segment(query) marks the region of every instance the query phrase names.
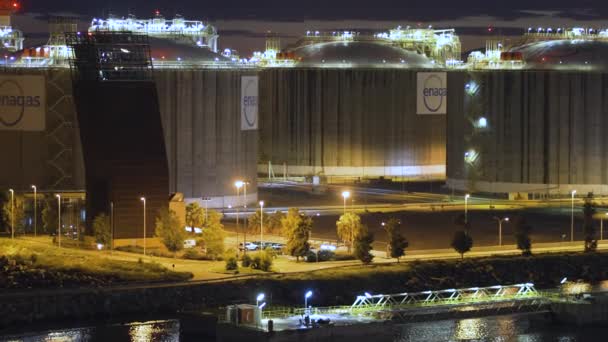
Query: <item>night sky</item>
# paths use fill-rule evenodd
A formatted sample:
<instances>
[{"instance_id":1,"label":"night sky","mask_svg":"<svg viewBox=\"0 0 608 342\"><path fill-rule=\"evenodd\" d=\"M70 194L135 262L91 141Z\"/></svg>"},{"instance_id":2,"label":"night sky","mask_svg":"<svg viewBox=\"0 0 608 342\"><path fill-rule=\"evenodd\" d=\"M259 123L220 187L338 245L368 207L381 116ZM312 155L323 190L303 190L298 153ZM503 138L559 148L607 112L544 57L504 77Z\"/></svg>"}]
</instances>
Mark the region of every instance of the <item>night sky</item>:
<instances>
[{"instance_id":1,"label":"night sky","mask_svg":"<svg viewBox=\"0 0 608 342\"><path fill-rule=\"evenodd\" d=\"M265 33L271 31L281 35L283 45L293 42L307 30L332 30L383 31L398 25L432 25L437 28L455 28L463 41L463 51L483 46L485 38L494 35L513 36L522 33L527 27L548 26L570 27L575 26L608 27L608 1L566 1L562 0L548 1L473 0L463 1L429 0L425 1L367 0L286 1L202 0L21 0L23 10L14 18L14 25L25 32L32 41L44 39L47 35L46 21L49 14L70 14L80 17L83 31L92 17L105 17L109 12L121 17L131 12L141 18L150 18L154 10L158 9L169 19L177 12L189 19L207 20L218 27L220 34L220 48L232 47L246 56L254 50L263 50Z\"/></svg>"}]
</instances>

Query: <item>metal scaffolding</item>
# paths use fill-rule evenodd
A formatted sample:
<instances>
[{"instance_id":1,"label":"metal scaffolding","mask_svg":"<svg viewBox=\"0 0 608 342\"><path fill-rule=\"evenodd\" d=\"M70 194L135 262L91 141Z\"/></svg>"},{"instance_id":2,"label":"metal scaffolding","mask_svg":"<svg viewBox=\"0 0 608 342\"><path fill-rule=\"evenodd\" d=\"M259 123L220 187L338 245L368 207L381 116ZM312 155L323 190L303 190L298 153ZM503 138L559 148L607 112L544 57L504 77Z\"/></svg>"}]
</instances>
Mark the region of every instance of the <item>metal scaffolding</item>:
<instances>
[{"instance_id":1,"label":"metal scaffolding","mask_svg":"<svg viewBox=\"0 0 608 342\"><path fill-rule=\"evenodd\" d=\"M539 296L532 283L522 283L524 284L506 285L507 286L499 285L487 287L476 287L461 289L449 289L434 291L428 291L409 293L385 294L372 295L368 293L357 297L355 301L351 306L351 311L363 310L367 311L371 310L396 309L412 306L445 305L446 304L475 304L491 302L533 298Z\"/></svg>"}]
</instances>

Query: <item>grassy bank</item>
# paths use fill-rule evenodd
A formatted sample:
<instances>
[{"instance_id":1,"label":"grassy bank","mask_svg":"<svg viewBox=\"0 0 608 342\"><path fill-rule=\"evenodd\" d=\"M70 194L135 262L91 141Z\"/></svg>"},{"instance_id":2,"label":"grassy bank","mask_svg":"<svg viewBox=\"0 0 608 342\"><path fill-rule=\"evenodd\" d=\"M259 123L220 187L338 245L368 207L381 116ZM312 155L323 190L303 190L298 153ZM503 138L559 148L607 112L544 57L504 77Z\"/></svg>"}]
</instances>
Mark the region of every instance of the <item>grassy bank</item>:
<instances>
[{"instance_id":1,"label":"grassy bank","mask_svg":"<svg viewBox=\"0 0 608 342\"><path fill-rule=\"evenodd\" d=\"M222 298L217 298L219 305L228 302L252 300L243 296L253 297L258 292L265 292L268 298L272 298L272 304L281 305L301 304L303 295L308 289L313 290L315 305L347 305L352 303L355 297L365 292L376 293L395 293L479 286L503 285L527 282L532 282L539 288L549 288L557 286L564 276L572 280L581 279L588 281L608 280L608 253L585 254L581 253L537 255L532 257L495 257L440 261L418 261L410 263L344 267L303 273L275 275L263 278L237 281L222 285Z\"/></svg>"},{"instance_id":2,"label":"grassy bank","mask_svg":"<svg viewBox=\"0 0 608 342\"><path fill-rule=\"evenodd\" d=\"M7 289L49 288L64 287L103 286L133 282L185 281L191 278L192 274L188 272L174 272L156 263L115 260L111 260L103 256L100 252L61 248L27 241L0 239L0 288Z\"/></svg>"}]
</instances>

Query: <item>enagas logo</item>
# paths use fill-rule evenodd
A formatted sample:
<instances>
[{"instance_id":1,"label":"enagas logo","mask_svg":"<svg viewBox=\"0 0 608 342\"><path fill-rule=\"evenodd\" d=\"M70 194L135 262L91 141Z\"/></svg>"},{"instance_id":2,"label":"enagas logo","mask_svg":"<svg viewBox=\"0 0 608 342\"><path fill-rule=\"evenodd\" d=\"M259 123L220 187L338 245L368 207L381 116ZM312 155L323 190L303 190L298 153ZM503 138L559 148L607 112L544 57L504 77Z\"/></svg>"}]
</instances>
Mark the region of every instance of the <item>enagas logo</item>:
<instances>
[{"instance_id":1,"label":"enagas logo","mask_svg":"<svg viewBox=\"0 0 608 342\"><path fill-rule=\"evenodd\" d=\"M423 95L424 105L428 111L435 113L439 111L442 108L444 100L447 95L447 89L444 84L442 78L435 74L432 74L425 78L424 84Z\"/></svg>"},{"instance_id":2,"label":"enagas logo","mask_svg":"<svg viewBox=\"0 0 608 342\"><path fill-rule=\"evenodd\" d=\"M6 127L13 127L19 125L24 118L27 107L40 107L41 103L40 96L26 96L22 87L16 82L12 80L5 80L0 82L0 123Z\"/></svg>"},{"instance_id":3,"label":"enagas logo","mask_svg":"<svg viewBox=\"0 0 608 342\"><path fill-rule=\"evenodd\" d=\"M253 76L243 76L241 86L241 130L254 130L258 128L258 78Z\"/></svg>"}]
</instances>

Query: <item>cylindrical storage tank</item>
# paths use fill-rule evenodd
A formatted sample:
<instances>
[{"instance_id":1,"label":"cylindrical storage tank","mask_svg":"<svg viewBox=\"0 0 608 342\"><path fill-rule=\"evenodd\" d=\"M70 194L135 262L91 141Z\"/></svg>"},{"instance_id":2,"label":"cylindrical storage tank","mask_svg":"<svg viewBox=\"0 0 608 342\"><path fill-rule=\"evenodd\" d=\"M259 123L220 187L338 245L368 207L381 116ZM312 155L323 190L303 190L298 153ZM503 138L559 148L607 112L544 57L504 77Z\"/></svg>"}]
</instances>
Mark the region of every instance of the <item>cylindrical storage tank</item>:
<instances>
[{"instance_id":1,"label":"cylindrical storage tank","mask_svg":"<svg viewBox=\"0 0 608 342\"><path fill-rule=\"evenodd\" d=\"M169 162L170 191L183 193L187 203L197 201L203 206L202 198L209 198L208 207L227 207L243 203L242 198L237 200L236 195L235 181L240 180L247 181L247 198L249 203L257 200L257 179L256 166L258 155L258 130L241 130L241 84L244 77L257 75L255 71L242 70L204 69L183 69L156 69L154 75L157 86Z\"/></svg>"},{"instance_id":2,"label":"cylindrical storage tank","mask_svg":"<svg viewBox=\"0 0 608 342\"><path fill-rule=\"evenodd\" d=\"M464 190L495 193L558 194L567 194L574 189L579 193L608 194L608 138L605 133L608 129L608 107L604 99L608 97L608 73L600 70L581 71L556 69L550 70L488 71L468 73L468 79L463 81L463 111L448 114L448 185Z\"/></svg>"},{"instance_id":3,"label":"cylindrical storage tank","mask_svg":"<svg viewBox=\"0 0 608 342\"><path fill-rule=\"evenodd\" d=\"M260 72L260 112L261 116L260 161L258 171L263 174L268 172L268 161L272 163L275 176L281 176L285 166L288 176L326 176L330 182L332 178L445 178L445 148L446 116L442 114L428 115L417 114L417 72L443 70L413 69L386 66L370 68L315 68L267 69ZM452 102L450 88L452 73L448 72L448 87L447 108L448 112L461 101L456 95L457 102Z\"/></svg>"}]
</instances>

